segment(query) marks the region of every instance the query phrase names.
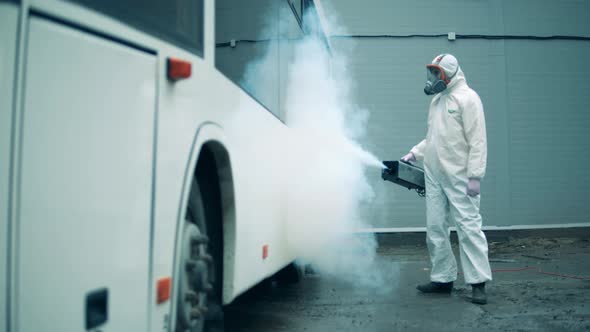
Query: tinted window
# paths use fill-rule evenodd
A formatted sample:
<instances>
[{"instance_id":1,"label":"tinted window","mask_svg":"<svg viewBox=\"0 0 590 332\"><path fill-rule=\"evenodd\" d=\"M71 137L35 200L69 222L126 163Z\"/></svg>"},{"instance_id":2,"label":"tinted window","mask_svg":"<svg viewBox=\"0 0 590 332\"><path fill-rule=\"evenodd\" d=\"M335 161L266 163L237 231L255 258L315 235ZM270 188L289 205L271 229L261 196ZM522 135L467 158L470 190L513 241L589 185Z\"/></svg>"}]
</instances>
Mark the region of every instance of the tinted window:
<instances>
[{"instance_id":1,"label":"tinted window","mask_svg":"<svg viewBox=\"0 0 590 332\"><path fill-rule=\"evenodd\" d=\"M288 0L293 12L296 16L297 21L301 26L303 16L303 12L304 8L303 0Z\"/></svg>"},{"instance_id":2,"label":"tinted window","mask_svg":"<svg viewBox=\"0 0 590 332\"><path fill-rule=\"evenodd\" d=\"M294 55L294 46L304 35L299 23L297 14L297 7L301 8L301 2L285 0L216 0L216 41L215 64L219 71L232 80L280 119L284 118L282 107L285 101L288 72L288 66Z\"/></svg>"},{"instance_id":3,"label":"tinted window","mask_svg":"<svg viewBox=\"0 0 590 332\"><path fill-rule=\"evenodd\" d=\"M149 33L155 36L171 42L194 53L203 55L203 0L70 0L106 14L124 23Z\"/></svg>"}]
</instances>

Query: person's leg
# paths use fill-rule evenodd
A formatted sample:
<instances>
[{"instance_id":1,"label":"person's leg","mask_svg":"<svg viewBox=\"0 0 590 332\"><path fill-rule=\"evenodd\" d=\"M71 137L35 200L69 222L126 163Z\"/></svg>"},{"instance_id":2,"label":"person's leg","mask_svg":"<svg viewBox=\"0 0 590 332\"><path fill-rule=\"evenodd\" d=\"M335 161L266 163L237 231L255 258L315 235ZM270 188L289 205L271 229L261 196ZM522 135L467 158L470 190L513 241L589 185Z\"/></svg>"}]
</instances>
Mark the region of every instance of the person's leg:
<instances>
[{"instance_id":1,"label":"person's leg","mask_svg":"<svg viewBox=\"0 0 590 332\"><path fill-rule=\"evenodd\" d=\"M457 264L451 246L449 236L449 202L439 182L427 173L426 180L427 244L431 262L431 273L430 278L432 282L447 283L455 281L457 277Z\"/></svg>"},{"instance_id":2,"label":"person's leg","mask_svg":"<svg viewBox=\"0 0 590 332\"><path fill-rule=\"evenodd\" d=\"M480 202L480 196L474 197L468 196L465 191L466 185L463 181L457 181L456 185L447 187L444 190L449 200L450 213L456 225L460 248L461 263L466 283L470 284L474 287L473 292L473 302L483 304L487 302L485 294L485 282L492 280L491 270L488 258L488 246L486 237L482 230L482 218L479 212Z\"/></svg>"},{"instance_id":3,"label":"person's leg","mask_svg":"<svg viewBox=\"0 0 590 332\"><path fill-rule=\"evenodd\" d=\"M476 284L485 282L492 279L490 265L488 259L488 246L486 238L481 228L482 224L482 219L479 210L480 197L471 197L460 191L455 188L451 188L446 190L449 200L451 215L455 222L459 239L461 260L465 281L469 284Z\"/></svg>"}]
</instances>

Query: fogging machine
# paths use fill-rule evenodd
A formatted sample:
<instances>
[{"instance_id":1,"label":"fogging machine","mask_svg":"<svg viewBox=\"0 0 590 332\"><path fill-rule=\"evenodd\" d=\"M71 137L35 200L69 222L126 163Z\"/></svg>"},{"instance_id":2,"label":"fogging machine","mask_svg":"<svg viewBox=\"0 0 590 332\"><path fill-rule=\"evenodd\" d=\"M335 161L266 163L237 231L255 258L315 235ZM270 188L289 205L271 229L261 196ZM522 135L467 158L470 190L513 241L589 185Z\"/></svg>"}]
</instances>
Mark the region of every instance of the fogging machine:
<instances>
[{"instance_id":1,"label":"fogging machine","mask_svg":"<svg viewBox=\"0 0 590 332\"><path fill-rule=\"evenodd\" d=\"M387 167L382 170L382 179L388 181L389 181L412 190L413 189L417 191L420 196L425 197L425 183L424 170L421 168L409 163L402 161L384 161L383 164Z\"/></svg>"}]
</instances>

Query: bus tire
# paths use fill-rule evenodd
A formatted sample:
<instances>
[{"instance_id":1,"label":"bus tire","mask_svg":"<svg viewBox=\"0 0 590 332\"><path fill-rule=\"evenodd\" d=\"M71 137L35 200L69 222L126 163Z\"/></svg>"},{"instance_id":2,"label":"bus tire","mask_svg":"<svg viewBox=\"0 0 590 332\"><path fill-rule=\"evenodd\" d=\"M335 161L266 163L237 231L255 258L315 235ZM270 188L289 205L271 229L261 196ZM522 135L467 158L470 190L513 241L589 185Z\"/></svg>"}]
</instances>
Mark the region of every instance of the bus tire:
<instances>
[{"instance_id":1,"label":"bus tire","mask_svg":"<svg viewBox=\"0 0 590 332\"><path fill-rule=\"evenodd\" d=\"M211 247L201 190L198 181L194 178L192 184L181 239L180 263L178 272L179 278L179 284L178 293L176 297L177 305L176 332L199 332L213 330L208 326L217 324L211 324L212 317L219 316L221 307L217 298L216 283L216 266L221 262L216 262L211 253Z\"/></svg>"}]
</instances>

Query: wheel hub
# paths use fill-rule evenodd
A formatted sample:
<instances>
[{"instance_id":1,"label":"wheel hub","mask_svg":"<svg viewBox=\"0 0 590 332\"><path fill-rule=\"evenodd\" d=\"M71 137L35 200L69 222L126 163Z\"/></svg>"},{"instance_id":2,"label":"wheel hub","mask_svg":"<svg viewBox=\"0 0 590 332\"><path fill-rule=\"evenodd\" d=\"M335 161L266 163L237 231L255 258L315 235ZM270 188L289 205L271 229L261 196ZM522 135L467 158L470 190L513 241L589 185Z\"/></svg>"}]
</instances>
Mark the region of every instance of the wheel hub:
<instances>
[{"instance_id":1,"label":"wheel hub","mask_svg":"<svg viewBox=\"0 0 590 332\"><path fill-rule=\"evenodd\" d=\"M202 234L197 225L187 220L183 233L181 248L181 256L179 276L179 293L177 305L178 307L177 313L180 330L193 329L203 325L205 320L205 315L208 311L207 302L207 296L213 289L210 278L212 269L213 259L207 252L208 239L206 235Z\"/></svg>"}]
</instances>

